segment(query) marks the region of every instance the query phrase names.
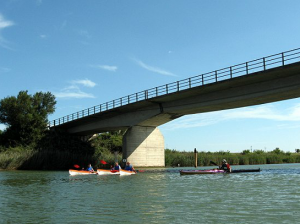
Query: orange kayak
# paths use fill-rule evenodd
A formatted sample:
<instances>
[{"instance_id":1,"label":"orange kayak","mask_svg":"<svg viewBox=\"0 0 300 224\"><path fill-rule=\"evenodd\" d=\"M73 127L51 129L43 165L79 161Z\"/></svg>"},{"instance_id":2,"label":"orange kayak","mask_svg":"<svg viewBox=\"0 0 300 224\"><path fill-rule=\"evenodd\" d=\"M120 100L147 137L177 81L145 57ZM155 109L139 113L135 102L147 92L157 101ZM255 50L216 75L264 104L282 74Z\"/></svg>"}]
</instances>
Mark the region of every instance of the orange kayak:
<instances>
[{"instance_id":1,"label":"orange kayak","mask_svg":"<svg viewBox=\"0 0 300 224\"><path fill-rule=\"evenodd\" d=\"M121 169L120 171L120 175L129 175L136 174L136 172L134 171L130 171Z\"/></svg>"},{"instance_id":2,"label":"orange kayak","mask_svg":"<svg viewBox=\"0 0 300 224\"><path fill-rule=\"evenodd\" d=\"M82 170L78 170L70 169L69 172L69 174L73 176L74 175L86 175L97 174L97 172L93 172Z\"/></svg>"},{"instance_id":3,"label":"orange kayak","mask_svg":"<svg viewBox=\"0 0 300 224\"><path fill-rule=\"evenodd\" d=\"M111 170L101 169L97 169L98 176L99 175L118 175L121 173L119 171L115 170Z\"/></svg>"}]
</instances>

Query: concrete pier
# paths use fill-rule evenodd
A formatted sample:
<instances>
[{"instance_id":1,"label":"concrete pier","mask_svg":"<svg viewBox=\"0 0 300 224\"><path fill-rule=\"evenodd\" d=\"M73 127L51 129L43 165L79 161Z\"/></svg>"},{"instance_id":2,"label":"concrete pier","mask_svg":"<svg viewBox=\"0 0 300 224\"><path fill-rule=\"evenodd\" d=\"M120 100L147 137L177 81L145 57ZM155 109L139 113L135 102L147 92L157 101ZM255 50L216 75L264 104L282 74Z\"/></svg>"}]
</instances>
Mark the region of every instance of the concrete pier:
<instances>
[{"instance_id":1,"label":"concrete pier","mask_svg":"<svg viewBox=\"0 0 300 224\"><path fill-rule=\"evenodd\" d=\"M164 167L165 165L164 139L159 129L156 127L132 126L134 127L129 128L123 137L123 159L127 159L133 166L138 167Z\"/></svg>"}]
</instances>

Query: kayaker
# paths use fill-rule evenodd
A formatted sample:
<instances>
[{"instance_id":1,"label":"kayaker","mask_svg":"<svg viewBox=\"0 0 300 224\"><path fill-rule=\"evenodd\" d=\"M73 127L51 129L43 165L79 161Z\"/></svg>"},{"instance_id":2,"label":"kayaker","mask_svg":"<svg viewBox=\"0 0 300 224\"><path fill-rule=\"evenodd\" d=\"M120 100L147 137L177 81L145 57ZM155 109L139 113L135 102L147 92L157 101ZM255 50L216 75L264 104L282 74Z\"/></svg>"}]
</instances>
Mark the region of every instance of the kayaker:
<instances>
[{"instance_id":1,"label":"kayaker","mask_svg":"<svg viewBox=\"0 0 300 224\"><path fill-rule=\"evenodd\" d=\"M134 168L130 163L131 162L127 162L125 168L125 170L132 171L136 172Z\"/></svg>"},{"instance_id":2,"label":"kayaker","mask_svg":"<svg viewBox=\"0 0 300 224\"><path fill-rule=\"evenodd\" d=\"M222 165L218 168L227 172L231 172L231 168L229 164L227 163L226 159L223 159L222 161Z\"/></svg>"},{"instance_id":3,"label":"kayaker","mask_svg":"<svg viewBox=\"0 0 300 224\"><path fill-rule=\"evenodd\" d=\"M115 165L112 170L119 170L117 171L121 170L121 168L119 164L117 163L119 162L115 162Z\"/></svg>"},{"instance_id":4,"label":"kayaker","mask_svg":"<svg viewBox=\"0 0 300 224\"><path fill-rule=\"evenodd\" d=\"M92 166L90 165L92 164L88 164L88 168L85 170L92 172L94 172L94 170Z\"/></svg>"}]
</instances>

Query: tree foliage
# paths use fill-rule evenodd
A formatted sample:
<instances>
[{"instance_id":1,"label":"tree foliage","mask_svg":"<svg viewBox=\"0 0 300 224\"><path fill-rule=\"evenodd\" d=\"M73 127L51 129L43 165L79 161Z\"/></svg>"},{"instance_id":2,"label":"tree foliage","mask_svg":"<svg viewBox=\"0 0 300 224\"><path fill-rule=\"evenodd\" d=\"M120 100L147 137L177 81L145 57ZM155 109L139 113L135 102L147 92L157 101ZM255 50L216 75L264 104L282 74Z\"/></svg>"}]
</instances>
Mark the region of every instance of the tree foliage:
<instances>
[{"instance_id":1,"label":"tree foliage","mask_svg":"<svg viewBox=\"0 0 300 224\"><path fill-rule=\"evenodd\" d=\"M49 92L45 93L41 92L38 92L33 95L28 94L28 91L20 91L17 97L13 96L7 97L0 101L0 122L7 126L6 130L2 133L1 144L6 146L29 145L34 144L42 137L47 125L48 120L47 116L55 111L55 105L56 103L55 96Z\"/></svg>"},{"instance_id":2,"label":"tree foliage","mask_svg":"<svg viewBox=\"0 0 300 224\"><path fill-rule=\"evenodd\" d=\"M91 143L92 145L95 149L97 153L97 154L101 154L103 152L109 150L107 151L113 152L117 151L118 152L122 152L122 141L123 133L120 131L113 131L111 132L107 132L98 134L98 136L91 140Z\"/></svg>"}]
</instances>

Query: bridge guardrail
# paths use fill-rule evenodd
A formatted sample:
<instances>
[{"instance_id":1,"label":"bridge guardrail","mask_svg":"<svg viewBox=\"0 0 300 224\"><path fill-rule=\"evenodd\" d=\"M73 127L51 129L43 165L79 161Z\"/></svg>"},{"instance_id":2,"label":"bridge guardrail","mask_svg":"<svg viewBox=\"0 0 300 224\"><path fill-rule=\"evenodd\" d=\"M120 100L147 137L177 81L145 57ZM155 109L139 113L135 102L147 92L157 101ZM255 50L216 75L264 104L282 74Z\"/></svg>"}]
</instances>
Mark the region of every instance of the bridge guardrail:
<instances>
[{"instance_id":1,"label":"bridge guardrail","mask_svg":"<svg viewBox=\"0 0 300 224\"><path fill-rule=\"evenodd\" d=\"M115 108L145 100L161 96L170 94L184 90L209 84L229 79L235 78L240 76L247 75L257 72L266 70L294 63L300 61L300 48L272 55L258 59L239 64L221 69L206 73L198 75L185 79L156 87L143 91L139 92L123 97L79 111L51 121L47 124L50 127L56 126L94 114L99 113L110 110Z\"/></svg>"}]
</instances>

